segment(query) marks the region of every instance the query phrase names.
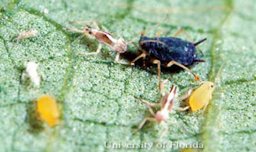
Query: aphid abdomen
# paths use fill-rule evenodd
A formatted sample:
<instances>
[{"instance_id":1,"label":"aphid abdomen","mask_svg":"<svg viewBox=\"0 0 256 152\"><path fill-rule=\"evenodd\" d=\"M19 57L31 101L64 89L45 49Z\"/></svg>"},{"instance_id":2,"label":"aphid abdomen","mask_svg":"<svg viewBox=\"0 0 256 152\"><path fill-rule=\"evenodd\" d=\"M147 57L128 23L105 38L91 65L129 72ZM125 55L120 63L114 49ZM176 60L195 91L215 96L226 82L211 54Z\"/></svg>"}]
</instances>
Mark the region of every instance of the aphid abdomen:
<instances>
[{"instance_id":1,"label":"aphid abdomen","mask_svg":"<svg viewBox=\"0 0 256 152\"><path fill-rule=\"evenodd\" d=\"M50 127L54 127L55 126L59 123L60 115L59 109L56 100L54 98L48 95L41 95L37 100L37 112L39 116L40 120L47 123Z\"/></svg>"},{"instance_id":2,"label":"aphid abdomen","mask_svg":"<svg viewBox=\"0 0 256 152\"><path fill-rule=\"evenodd\" d=\"M157 38L141 37L140 41L139 41L141 48L145 51L149 53L149 56L154 57L155 57L161 61L167 61L172 60L171 56L170 55L168 46L163 44L164 42L161 41L159 37L159 39Z\"/></svg>"},{"instance_id":3,"label":"aphid abdomen","mask_svg":"<svg viewBox=\"0 0 256 152\"><path fill-rule=\"evenodd\" d=\"M204 107L207 106L212 97L212 94L214 90L214 84L211 82L204 82L203 85L202 85L193 92L192 93L190 97L189 98L189 105L191 108L191 109L193 112L199 110Z\"/></svg>"},{"instance_id":4,"label":"aphid abdomen","mask_svg":"<svg viewBox=\"0 0 256 152\"><path fill-rule=\"evenodd\" d=\"M142 49L143 49L148 52L150 56L158 58L161 61L167 62L173 60L180 63L184 65L192 65L196 56L195 51L196 53L196 49L193 43L182 40L178 38L170 37L163 37L155 38L141 37L140 42Z\"/></svg>"}]
</instances>

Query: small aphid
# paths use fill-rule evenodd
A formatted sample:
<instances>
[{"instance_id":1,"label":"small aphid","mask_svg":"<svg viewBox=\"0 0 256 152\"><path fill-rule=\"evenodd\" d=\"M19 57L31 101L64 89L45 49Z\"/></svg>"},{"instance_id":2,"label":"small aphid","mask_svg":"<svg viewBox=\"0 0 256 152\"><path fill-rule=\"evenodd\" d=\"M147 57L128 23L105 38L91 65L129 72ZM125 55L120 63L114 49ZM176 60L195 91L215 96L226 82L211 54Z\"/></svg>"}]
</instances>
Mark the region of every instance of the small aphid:
<instances>
[{"instance_id":1,"label":"small aphid","mask_svg":"<svg viewBox=\"0 0 256 152\"><path fill-rule=\"evenodd\" d=\"M151 103L147 101L144 100L140 100L148 106L150 112L153 117L146 117L141 123L138 128L139 129L141 129L147 121L153 121L158 123L165 122L167 121L169 117L169 113L170 113L173 107L174 102L176 95L177 87L173 86L172 85L169 92L163 95L161 100L160 103ZM152 107L156 107L159 106L162 108L160 110L155 113L152 108Z\"/></svg>"},{"instance_id":2,"label":"small aphid","mask_svg":"<svg viewBox=\"0 0 256 152\"><path fill-rule=\"evenodd\" d=\"M32 30L22 32L20 33L19 34L16 38L15 40L19 41L25 39L37 36L38 32L38 31L34 29L30 29Z\"/></svg>"},{"instance_id":3,"label":"small aphid","mask_svg":"<svg viewBox=\"0 0 256 152\"><path fill-rule=\"evenodd\" d=\"M40 120L47 123L50 127L54 127L55 126L59 123L60 115L59 109L56 101L52 96L46 95L42 95L37 99L36 110L38 114Z\"/></svg>"},{"instance_id":4,"label":"small aphid","mask_svg":"<svg viewBox=\"0 0 256 152\"><path fill-rule=\"evenodd\" d=\"M31 82L32 82L34 86L38 87L40 86L41 78L39 74L38 73L38 64L32 61L29 61L25 66L26 68L22 76L23 78L24 79L29 78Z\"/></svg>"},{"instance_id":5,"label":"small aphid","mask_svg":"<svg viewBox=\"0 0 256 152\"><path fill-rule=\"evenodd\" d=\"M131 62L131 65L134 65L136 61L140 59L141 58L146 59L144 58L148 57L152 58L152 62L157 65L158 71L158 75L159 85L161 80L160 76L161 72L161 66L170 67L174 65L178 66L189 72L194 76L195 80L199 80L200 78L190 70L187 66L191 66L192 65L196 62L203 62L204 60L199 59L196 54L196 46L200 44L206 40L206 38L203 39L195 43L194 43L174 37L155 37L153 38L147 37L142 34L139 41L139 45L141 50L142 50L142 54L141 54Z\"/></svg>"},{"instance_id":6,"label":"small aphid","mask_svg":"<svg viewBox=\"0 0 256 152\"><path fill-rule=\"evenodd\" d=\"M109 33L104 31L99 30L99 28L95 22L96 29L90 28L92 27L86 26L83 30L73 29L69 29L72 31L84 34L84 35L88 35L92 36L99 42L100 42L96 52L94 53L86 53L89 54L96 54L100 53L102 46L101 44L105 44L106 45L110 48L117 53L115 60L117 62L119 62L120 58L120 54L125 52L127 51L127 47L128 43L122 38L116 39Z\"/></svg>"},{"instance_id":7,"label":"small aphid","mask_svg":"<svg viewBox=\"0 0 256 152\"><path fill-rule=\"evenodd\" d=\"M209 103L209 102L212 98L212 94L215 88L214 83L209 81L205 81L207 82L203 82L199 87L194 90L190 89L187 94L183 97L181 98L189 100L188 101L188 106L183 108L182 110L192 109L190 110L193 112L197 111L203 108L205 111L205 109Z\"/></svg>"}]
</instances>

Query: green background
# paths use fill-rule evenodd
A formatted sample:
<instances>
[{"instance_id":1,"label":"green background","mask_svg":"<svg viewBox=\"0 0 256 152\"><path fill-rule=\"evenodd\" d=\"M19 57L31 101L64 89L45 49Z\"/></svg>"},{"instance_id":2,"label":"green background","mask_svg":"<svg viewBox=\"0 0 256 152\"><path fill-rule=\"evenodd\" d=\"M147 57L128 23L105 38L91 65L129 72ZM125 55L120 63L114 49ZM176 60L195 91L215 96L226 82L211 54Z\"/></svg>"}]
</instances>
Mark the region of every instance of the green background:
<instances>
[{"instance_id":1,"label":"green background","mask_svg":"<svg viewBox=\"0 0 256 152\"><path fill-rule=\"evenodd\" d=\"M92 151L127 151L127 149L110 149L105 146L106 142L113 143L142 144L147 142L156 144L169 142L169 147L164 149L154 146L150 151L179 151L178 147L170 147L170 142L187 144L196 143L204 144L204 152L229 151L256 151L256 104L255 99L256 91L256 53L255 48L256 36L256 6L254 0L217 0L213 1L203 0L189 0L185 1L175 0L136 0L45 0L0 0L0 113L0 151ZM208 41L199 46L204 55L205 63L201 63L191 68L204 80L210 80L216 83L217 87L213 95L213 99L205 112L200 111L195 113L171 111L168 123L164 125L147 124L141 131L133 133L135 129L145 116L149 115L146 107L134 98L140 98L155 102L161 99L156 87L157 79L156 74L139 68L117 64L113 62L115 53L104 47L102 53L96 56L81 56L80 53L96 51L97 41L86 39L78 39L79 36L66 31L67 27L75 26L68 23L75 20L90 21L97 21L100 26L104 26L116 37L122 37L130 41L138 41L140 32L145 30L148 36L155 36L159 33L166 36L171 36L180 28L185 28L190 38L183 34L178 37L194 41L207 37ZM42 128L35 127L31 112L34 100L43 93L51 94L57 98L62 108L62 117L61 124L53 129L46 126ZM36 89L26 86L21 80L22 69L27 60L39 62L39 71L43 78L40 89ZM181 93L197 84L188 73L183 71L178 73L164 73L161 78L170 80L166 89L172 84L178 85ZM36 29L39 33L37 37L23 40L19 42L12 41L21 31L26 31L30 29ZM168 131L160 138L161 134L168 125ZM145 149L130 149L130 151L148 151ZM179 107L179 102L175 102L175 107ZM129 50L137 50L132 46Z\"/></svg>"}]
</instances>

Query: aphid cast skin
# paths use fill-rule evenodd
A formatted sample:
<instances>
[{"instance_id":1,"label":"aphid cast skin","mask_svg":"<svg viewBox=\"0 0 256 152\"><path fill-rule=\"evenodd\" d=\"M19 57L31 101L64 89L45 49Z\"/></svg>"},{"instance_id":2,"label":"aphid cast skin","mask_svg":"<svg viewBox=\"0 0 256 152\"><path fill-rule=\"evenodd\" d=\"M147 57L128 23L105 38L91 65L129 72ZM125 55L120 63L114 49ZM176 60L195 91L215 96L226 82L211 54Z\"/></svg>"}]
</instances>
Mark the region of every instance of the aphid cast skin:
<instances>
[{"instance_id":1,"label":"aphid cast skin","mask_svg":"<svg viewBox=\"0 0 256 152\"><path fill-rule=\"evenodd\" d=\"M94 29L88 26L86 26L83 30L71 29L69 30L76 32L81 33L85 35L89 35L93 37L98 41L101 43L99 45L96 52L94 53L88 53L91 54L96 54L100 53L102 46L101 44L107 45L108 47L117 53L115 60L117 62L119 62L120 56L120 54L125 52L127 51L127 47L128 43L122 38L116 39L109 33L104 31L99 30L99 28L96 23L94 23L97 29Z\"/></svg>"},{"instance_id":2,"label":"aphid cast skin","mask_svg":"<svg viewBox=\"0 0 256 152\"><path fill-rule=\"evenodd\" d=\"M187 66L191 66L192 65L196 62L203 62L204 60L199 59L196 54L196 46L205 41L207 39L205 38L203 39L195 43L194 43L174 37L154 37L152 38L141 35L139 42L140 49L142 50L142 54L141 54L131 62L131 65L134 65L135 62L141 58L145 59L147 57L153 58L152 59L153 64L157 64L158 69L158 73L159 85L161 80L160 78L161 70L161 66L170 67L174 65L178 66L189 72L194 76L195 80L199 80L200 78L190 70Z\"/></svg>"},{"instance_id":3,"label":"aphid cast skin","mask_svg":"<svg viewBox=\"0 0 256 152\"><path fill-rule=\"evenodd\" d=\"M110 48L118 53L123 53L127 51L127 45L123 38L116 39L112 37L112 35L110 33L94 29L93 29L89 27L85 27L84 29L84 33L85 32L91 35L92 35L100 42L104 44L109 46Z\"/></svg>"},{"instance_id":4,"label":"aphid cast skin","mask_svg":"<svg viewBox=\"0 0 256 152\"><path fill-rule=\"evenodd\" d=\"M176 96L177 88L178 87L172 86L170 89L170 91L163 95L162 99L161 99L160 103L151 103L147 101L143 100L140 101L144 103L148 106L150 112L153 117L146 117L141 123L138 128L139 129L141 129L147 121L153 121L159 123L167 121L169 117L169 113L170 113L173 107L174 101ZM155 113L152 108L153 107L157 107L155 106L159 106L161 107L160 110Z\"/></svg>"},{"instance_id":5,"label":"aphid cast skin","mask_svg":"<svg viewBox=\"0 0 256 152\"><path fill-rule=\"evenodd\" d=\"M29 78L31 82L32 82L35 87L40 87L41 78L39 74L38 73L38 64L33 61L28 61L30 62L27 62L25 66L25 70L22 77L24 78L22 79Z\"/></svg>"},{"instance_id":6,"label":"aphid cast skin","mask_svg":"<svg viewBox=\"0 0 256 152\"><path fill-rule=\"evenodd\" d=\"M20 33L19 34L16 38L17 42L18 41L29 38L34 37L38 35L38 31L35 29L30 29L32 30L22 32Z\"/></svg>"},{"instance_id":7,"label":"aphid cast skin","mask_svg":"<svg viewBox=\"0 0 256 152\"><path fill-rule=\"evenodd\" d=\"M192 109L190 110L193 112L195 112L203 108L205 111L205 109L209 103L209 102L212 98L212 94L215 88L214 83L209 81L204 81L206 82L202 82L202 84L197 88L193 90L192 89L188 91L188 93L182 98L188 100L188 106L183 108L182 110Z\"/></svg>"},{"instance_id":8,"label":"aphid cast skin","mask_svg":"<svg viewBox=\"0 0 256 152\"><path fill-rule=\"evenodd\" d=\"M52 96L46 95L41 95L37 100L36 106L36 110L40 120L46 123L51 127L53 127L59 124L60 114L58 106L56 101Z\"/></svg>"}]
</instances>

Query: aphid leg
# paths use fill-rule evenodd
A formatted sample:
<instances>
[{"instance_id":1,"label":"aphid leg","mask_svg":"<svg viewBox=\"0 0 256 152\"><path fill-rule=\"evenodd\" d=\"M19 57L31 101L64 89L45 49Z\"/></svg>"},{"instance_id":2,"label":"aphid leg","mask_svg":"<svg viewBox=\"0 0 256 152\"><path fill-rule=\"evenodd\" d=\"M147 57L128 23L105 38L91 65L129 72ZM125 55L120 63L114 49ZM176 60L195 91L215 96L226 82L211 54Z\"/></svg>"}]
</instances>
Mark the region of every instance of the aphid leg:
<instances>
[{"instance_id":1,"label":"aphid leg","mask_svg":"<svg viewBox=\"0 0 256 152\"><path fill-rule=\"evenodd\" d=\"M147 101L143 100L141 100L142 103L143 101L144 105L145 103L148 108L151 115L155 117L156 114L155 113L152 108L153 107L159 106L161 104L157 103L151 103Z\"/></svg>"},{"instance_id":2,"label":"aphid leg","mask_svg":"<svg viewBox=\"0 0 256 152\"><path fill-rule=\"evenodd\" d=\"M158 103L154 103L141 99L140 101L145 104L149 107L155 107L161 105ZM153 115L154 115L154 114L153 113Z\"/></svg>"},{"instance_id":3,"label":"aphid leg","mask_svg":"<svg viewBox=\"0 0 256 152\"><path fill-rule=\"evenodd\" d=\"M187 106L185 107L181 107L174 109L181 112L183 111L186 111L191 107Z\"/></svg>"},{"instance_id":4,"label":"aphid leg","mask_svg":"<svg viewBox=\"0 0 256 152\"><path fill-rule=\"evenodd\" d=\"M145 54L147 53L143 51L143 53L142 53L132 61L131 62L130 64L132 65L136 64L134 63L141 58L145 59L147 54Z\"/></svg>"},{"instance_id":5,"label":"aphid leg","mask_svg":"<svg viewBox=\"0 0 256 152\"><path fill-rule=\"evenodd\" d=\"M102 48L102 44L100 42L95 53L98 54L100 53Z\"/></svg>"},{"instance_id":6,"label":"aphid leg","mask_svg":"<svg viewBox=\"0 0 256 152\"><path fill-rule=\"evenodd\" d=\"M209 103L209 101L204 105L203 110L204 111L205 111Z\"/></svg>"},{"instance_id":7,"label":"aphid leg","mask_svg":"<svg viewBox=\"0 0 256 152\"><path fill-rule=\"evenodd\" d=\"M118 63L120 59L120 53L117 53L115 58L115 62L117 62Z\"/></svg>"},{"instance_id":8,"label":"aphid leg","mask_svg":"<svg viewBox=\"0 0 256 152\"><path fill-rule=\"evenodd\" d=\"M119 64L126 65L130 65L130 63L120 61L120 53L117 52L115 59L115 61L114 62Z\"/></svg>"},{"instance_id":9,"label":"aphid leg","mask_svg":"<svg viewBox=\"0 0 256 152\"><path fill-rule=\"evenodd\" d=\"M155 116L155 112L153 110L149 105L148 107L149 111L152 116Z\"/></svg>"},{"instance_id":10,"label":"aphid leg","mask_svg":"<svg viewBox=\"0 0 256 152\"><path fill-rule=\"evenodd\" d=\"M205 111L208 105L207 103L205 106L204 104L203 111Z\"/></svg>"},{"instance_id":11,"label":"aphid leg","mask_svg":"<svg viewBox=\"0 0 256 152\"><path fill-rule=\"evenodd\" d=\"M191 96L193 89L189 89L189 91L186 91L188 92L177 99L180 101L182 101L187 99ZM187 106L185 107L181 107L175 109L178 111L186 111L191 107Z\"/></svg>"},{"instance_id":12,"label":"aphid leg","mask_svg":"<svg viewBox=\"0 0 256 152\"><path fill-rule=\"evenodd\" d=\"M197 81L200 80L200 77L191 71L190 69L183 65L175 61L170 61L167 65L167 67L171 67L172 65L176 65L182 68L187 71L193 75L195 80Z\"/></svg>"},{"instance_id":13,"label":"aphid leg","mask_svg":"<svg viewBox=\"0 0 256 152\"><path fill-rule=\"evenodd\" d=\"M153 64L157 64L158 76L158 86L160 90L161 87L161 64L160 60L155 60L157 59L153 60Z\"/></svg>"},{"instance_id":14,"label":"aphid leg","mask_svg":"<svg viewBox=\"0 0 256 152\"><path fill-rule=\"evenodd\" d=\"M151 117L148 117L144 118L144 119L140 124L138 127L138 131L139 130L144 126L147 121L156 121L156 119Z\"/></svg>"},{"instance_id":15,"label":"aphid leg","mask_svg":"<svg viewBox=\"0 0 256 152\"><path fill-rule=\"evenodd\" d=\"M184 100L188 98L188 96L189 98L191 94L193 90L194 89L189 89L189 91L186 91L188 92L180 97L179 96L179 100L183 101Z\"/></svg>"},{"instance_id":16,"label":"aphid leg","mask_svg":"<svg viewBox=\"0 0 256 152\"><path fill-rule=\"evenodd\" d=\"M81 55L86 55L84 56L89 55L96 55L100 53L102 48L102 44L100 42L97 48L96 52L82 53L78 53Z\"/></svg>"}]
</instances>

